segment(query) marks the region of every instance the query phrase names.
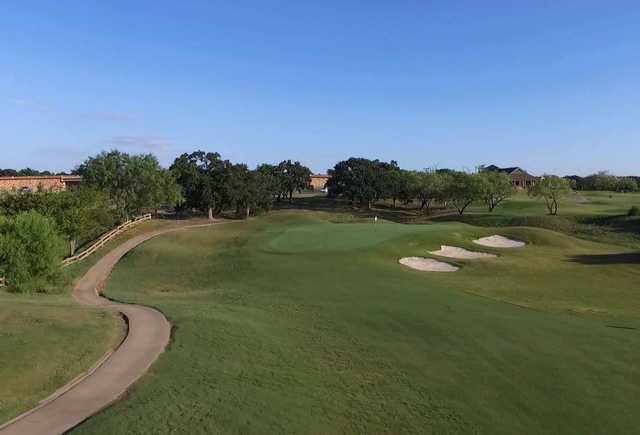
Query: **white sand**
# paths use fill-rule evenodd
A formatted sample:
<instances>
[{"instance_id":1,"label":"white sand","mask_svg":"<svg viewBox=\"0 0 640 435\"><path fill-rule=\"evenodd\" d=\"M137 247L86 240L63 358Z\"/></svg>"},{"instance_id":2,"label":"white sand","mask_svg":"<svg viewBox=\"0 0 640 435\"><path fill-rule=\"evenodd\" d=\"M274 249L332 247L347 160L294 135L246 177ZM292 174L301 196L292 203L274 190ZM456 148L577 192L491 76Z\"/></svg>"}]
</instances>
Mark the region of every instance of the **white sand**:
<instances>
[{"instance_id":1,"label":"white sand","mask_svg":"<svg viewBox=\"0 0 640 435\"><path fill-rule=\"evenodd\" d=\"M495 258L496 255L488 253L470 251L463 248L457 247L452 246L442 245L440 250L436 251L432 251L431 254L450 258L461 259L466 259L470 260L475 259L480 259Z\"/></svg>"},{"instance_id":2,"label":"white sand","mask_svg":"<svg viewBox=\"0 0 640 435\"><path fill-rule=\"evenodd\" d=\"M420 257L406 257L400 259L399 262L401 264L414 269L422 271L441 272L454 272L460 269L459 268L448 263L437 261L437 260Z\"/></svg>"},{"instance_id":3,"label":"white sand","mask_svg":"<svg viewBox=\"0 0 640 435\"><path fill-rule=\"evenodd\" d=\"M484 246L498 248L518 248L523 247L527 244L525 242L514 240L498 235L494 235L492 236L486 237L475 240L472 241L475 243Z\"/></svg>"}]
</instances>

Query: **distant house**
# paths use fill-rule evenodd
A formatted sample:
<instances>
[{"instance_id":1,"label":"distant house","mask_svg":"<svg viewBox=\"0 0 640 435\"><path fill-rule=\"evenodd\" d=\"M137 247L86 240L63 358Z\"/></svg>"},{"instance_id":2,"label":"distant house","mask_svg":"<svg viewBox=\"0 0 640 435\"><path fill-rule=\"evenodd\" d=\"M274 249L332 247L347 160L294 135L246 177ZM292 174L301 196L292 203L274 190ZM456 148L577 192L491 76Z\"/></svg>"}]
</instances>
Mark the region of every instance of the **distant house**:
<instances>
[{"instance_id":1,"label":"distant house","mask_svg":"<svg viewBox=\"0 0 640 435\"><path fill-rule=\"evenodd\" d=\"M316 175L311 175L311 183L310 183L312 190L316 191L324 189L329 178L329 176L325 174L314 174Z\"/></svg>"},{"instance_id":2,"label":"distant house","mask_svg":"<svg viewBox=\"0 0 640 435\"><path fill-rule=\"evenodd\" d=\"M63 191L70 187L76 186L81 183L82 177L75 175L52 175L50 176L18 176L0 177L0 192L25 192L48 191L54 192Z\"/></svg>"},{"instance_id":3,"label":"distant house","mask_svg":"<svg viewBox=\"0 0 640 435\"><path fill-rule=\"evenodd\" d=\"M521 189L525 189L535 184L539 179L539 177L536 177L530 174L525 170L519 167L510 167L502 168L495 165L488 165L481 170L486 171L499 172L504 173L510 177L514 186Z\"/></svg>"}]
</instances>

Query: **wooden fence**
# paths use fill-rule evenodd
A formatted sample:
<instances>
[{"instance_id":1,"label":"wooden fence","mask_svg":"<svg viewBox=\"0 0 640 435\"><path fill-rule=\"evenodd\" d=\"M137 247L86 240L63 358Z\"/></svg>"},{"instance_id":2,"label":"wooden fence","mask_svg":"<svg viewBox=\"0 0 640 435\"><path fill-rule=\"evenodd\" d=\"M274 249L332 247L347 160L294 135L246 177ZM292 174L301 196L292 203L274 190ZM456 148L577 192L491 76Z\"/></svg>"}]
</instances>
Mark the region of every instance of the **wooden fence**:
<instances>
[{"instance_id":1,"label":"wooden fence","mask_svg":"<svg viewBox=\"0 0 640 435\"><path fill-rule=\"evenodd\" d=\"M84 259L101 248L110 241L127 230L146 220L151 220L152 215L149 213L127 221L103 235L87 248L78 254L64 259L62 263L62 267L66 267ZM0 287L6 286L6 281L4 277L0 277Z\"/></svg>"},{"instance_id":2,"label":"wooden fence","mask_svg":"<svg viewBox=\"0 0 640 435\"><path fill-rule=\"evenodd\" d=\"M80 253L62 260L62 267L68 266L84 259L102 247L107 243L130 228L135 226L144 221L151 219L151 214L149 213L129 220L103 235L90 246Z\"/></svg>"}]
</instances>

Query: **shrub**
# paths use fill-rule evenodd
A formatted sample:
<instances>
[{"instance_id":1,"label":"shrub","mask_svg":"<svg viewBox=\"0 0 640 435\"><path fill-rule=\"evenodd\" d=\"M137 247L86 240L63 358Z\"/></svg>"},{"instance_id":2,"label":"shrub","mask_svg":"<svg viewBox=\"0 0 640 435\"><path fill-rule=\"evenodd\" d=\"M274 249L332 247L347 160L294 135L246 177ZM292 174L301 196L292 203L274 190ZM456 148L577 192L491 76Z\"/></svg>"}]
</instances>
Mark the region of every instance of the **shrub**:
<instances>
[{"instance_id":1,"label":"shrub","mask_svg":"<svg viewBox=\"0 0 640 435\"><path fill-rule=\"evenodd\" d=\"M640 216L640 207L636 206L632 206L629 210L628 212L628 216Z\"/></svg>"},{"instance_id":2,"label":"shrub","mask_svg":"<svg viewBox=\"0 0 640 435\"><path fill-rule=\"evenodd\" d=\"M17 214L14 219L3 219L0 223L0 274L5 276L10 290L18 292L45 292L49 284L54 281L60 274L60 264L64 250L64 243L62 238L56 231L54 221L34 211Z\"/></svg>"}]
</instances>

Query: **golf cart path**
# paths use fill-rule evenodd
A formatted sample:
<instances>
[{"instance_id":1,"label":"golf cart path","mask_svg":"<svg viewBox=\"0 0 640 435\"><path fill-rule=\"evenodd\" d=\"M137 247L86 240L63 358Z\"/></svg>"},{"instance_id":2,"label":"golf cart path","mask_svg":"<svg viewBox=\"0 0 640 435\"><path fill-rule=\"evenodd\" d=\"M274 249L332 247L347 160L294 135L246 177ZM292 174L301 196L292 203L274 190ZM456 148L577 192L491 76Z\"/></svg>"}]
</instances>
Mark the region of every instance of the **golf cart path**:
<instances>
[{"instance_id":1,"label":"golf cart path","mask_svg":"<svg viewBox=\"0 0 640 435\"><path fill-rule=\"evenodd\" d=\"M71 429L102 410L122 397L133 383L146 373L150 366L164 350L170 340L171 325L162 313L152 308L138 305L118 303L102 297L100 293L113 268L124 255L145 241L161 235L182 230L219 224L226 221L216 221L211 223L192 225L184 225L143 233L126 241L108 253L86 272L73 288L73 296L81 304L99 307L123 314L128 323L128 330L125 339L113 352L106 355L91 370L70 382L42 402L35 408L0 426L0 435L15 435L61 434Z\"/></svg>"}]
</instances>

